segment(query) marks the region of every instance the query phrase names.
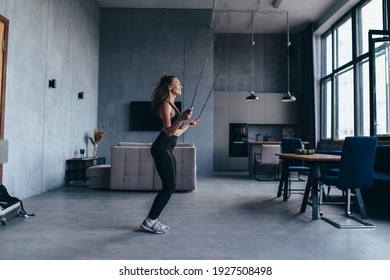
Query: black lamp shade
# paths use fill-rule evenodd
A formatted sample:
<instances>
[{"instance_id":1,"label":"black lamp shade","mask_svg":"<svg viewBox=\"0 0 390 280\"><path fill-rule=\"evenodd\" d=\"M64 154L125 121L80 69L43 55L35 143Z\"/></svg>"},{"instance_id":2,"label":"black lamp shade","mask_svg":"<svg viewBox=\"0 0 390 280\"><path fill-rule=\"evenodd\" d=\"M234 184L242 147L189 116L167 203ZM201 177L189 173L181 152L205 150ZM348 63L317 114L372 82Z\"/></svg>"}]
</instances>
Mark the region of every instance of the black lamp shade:
<instances>
[{"instance_id":1,"label":"black lamp shade","mask_svg":"<svg viewBox=\"0 0 390 280\"><path fill-rule=\"evenodd\" d=\"M250 92L252 93L246 98L246 101L259 101L260 99L259 97L254 94L254 92Z\"/></svg>"},{"instance_id":2,"label":"black lamp shade","mask_svg":"<svg viewBox=\"0 0 390 280\"><path fill-rule=\"evenodd\" d=\"M296 100L296 98L289 93L291 92L286 92L288 93L284 96L283 97L281 101L284 102L295 102Z\"/></svg>"}]
</instances>

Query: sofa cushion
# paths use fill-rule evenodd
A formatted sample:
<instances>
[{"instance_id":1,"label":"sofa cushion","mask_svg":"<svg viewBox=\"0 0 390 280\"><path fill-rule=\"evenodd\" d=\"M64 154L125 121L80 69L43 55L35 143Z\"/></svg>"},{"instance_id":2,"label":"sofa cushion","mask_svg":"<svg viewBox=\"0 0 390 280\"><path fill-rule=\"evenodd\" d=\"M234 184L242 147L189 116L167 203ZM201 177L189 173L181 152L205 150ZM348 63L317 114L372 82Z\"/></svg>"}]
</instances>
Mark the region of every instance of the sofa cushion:
<instances>
[{"instance_id":1,"label":"sofa cushion","mask_svg":"<svg viewBox=\"0 0 390 280\"><path fill-rule=\"evenodd\" d=\"M111 165L96 165L94 166L88 167L86 170L86 176L89 177L105 177L109 178L111 173Z\"/></svg>"}]
</instances>

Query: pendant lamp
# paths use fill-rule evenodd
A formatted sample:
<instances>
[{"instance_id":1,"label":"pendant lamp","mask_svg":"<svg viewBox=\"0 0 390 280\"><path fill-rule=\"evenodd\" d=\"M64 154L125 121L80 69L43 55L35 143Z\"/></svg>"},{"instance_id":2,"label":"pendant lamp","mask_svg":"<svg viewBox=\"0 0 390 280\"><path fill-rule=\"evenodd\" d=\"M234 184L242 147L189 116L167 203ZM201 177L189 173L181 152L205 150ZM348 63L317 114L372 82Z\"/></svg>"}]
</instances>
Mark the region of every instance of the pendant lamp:
<instances>
[{"instance_id":1,"label":"pendant lamp","mask_svg":"<svg viewBox=\"0 0 390 280\"><path fill-rule=\"evenodd\" d=\"M280 101L285 102L295 102L296 100L297 99L293 96L292 96L290 92L288 91L286 95L282 97L282 100Z\"/></svg>"},{"instance_id":2,"label":"pendant lamp","mask_svg":"<svg viewBox=\"0 0 390 280\"><path fill-rule=\"evenodd\" d=\"M260 97L256 96L254 93L254 47L255 43L254 39L253 24L254 14L252 11L251 34L252 32L251 53L251 90L250 94L251 93L246 99L246 101L259 101L260 99Z\"/></svg>"},{"instance_id":3,"label":"pendant lamp","mask_svg":"<svg viewBox=\"0 0 390 280\"><path fill-rule=\"evenodd\" d=\"M295 102L296 100L296 99L290 92L290 81L289 56L289 49L291 44L289 38L289 21L288 12L286 13L287 15L287 81L288 87L286 95L282 97L281 101L284 102Z\"/></svg>"},{"instance_id":4,"label":"pendant lamp","mask_svg":"<svg viewBox=\"0 0 390 280\"><path fill-rule=\"evenodd\" d=\"M246 96L246 101L259 101L260 99L259 97L255 95L253 91L252 91L250 95L247 97Z\"/></svg>"}]
</instances>

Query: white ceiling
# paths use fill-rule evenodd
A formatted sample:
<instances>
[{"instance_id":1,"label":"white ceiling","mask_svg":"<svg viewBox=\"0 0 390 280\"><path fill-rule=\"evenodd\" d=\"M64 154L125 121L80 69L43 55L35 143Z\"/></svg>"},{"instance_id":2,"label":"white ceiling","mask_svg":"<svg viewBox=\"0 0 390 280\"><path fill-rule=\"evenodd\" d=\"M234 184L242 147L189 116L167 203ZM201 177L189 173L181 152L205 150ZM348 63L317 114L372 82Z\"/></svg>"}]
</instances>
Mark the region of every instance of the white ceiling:
<instances>
[{"instance_id":1,"label":"white ceiling","mask_svg":"<svg viewBox=\"0 0 390 280\"><path fill-rule=\"evenodd\" d=\"M288 13L289 28L291 33L296 33L302 31L308 23L314 22L317 32L323 32L336 20L360 0L282 0L278 8L273 7L274 0L95 0L101 8L134 8L181 9L207 9L213 11L214 3L216 4L214 18L212 12L210 14L210 25L216 33L251 33L250 25L252 18L252 12L257 11L253 21L254 33L285 33L287 28L287 15Z\"/></svg>"}]
</instances>

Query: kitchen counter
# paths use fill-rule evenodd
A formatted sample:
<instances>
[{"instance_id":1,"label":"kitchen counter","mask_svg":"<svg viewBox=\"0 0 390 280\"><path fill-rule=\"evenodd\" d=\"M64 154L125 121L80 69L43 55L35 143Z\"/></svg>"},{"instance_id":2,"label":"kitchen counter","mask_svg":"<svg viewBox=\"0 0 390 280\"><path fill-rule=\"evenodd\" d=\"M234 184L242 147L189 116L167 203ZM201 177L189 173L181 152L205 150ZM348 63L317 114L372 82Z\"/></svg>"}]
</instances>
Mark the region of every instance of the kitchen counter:
<instances>
[{"instance_id":1,"label":"kitchen counter","mask_svg":"<svg viewBox=\"0 0 390 280\"><path fill-rule=\"evenodd\" d=\"M248 145L268 145L266 144L271 145L271 144L274 145L281 145L281 141L248 141ZM306 141L305 141L301 142L306 145L310 143Z\"/></svg>"},{"instance_id":2,"label":"kitchen counter","mask_svg":"<svg viewBox=\"0 0 390 280\"><path fill-rule=\"evenodd\" d=\"M277 144L275 145L280 145L281 143L281 141L248 141L248 144L251 145L268 145L266 144L270 145L273 144L273 145Z\"/></svg>"}]
</instances>

